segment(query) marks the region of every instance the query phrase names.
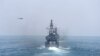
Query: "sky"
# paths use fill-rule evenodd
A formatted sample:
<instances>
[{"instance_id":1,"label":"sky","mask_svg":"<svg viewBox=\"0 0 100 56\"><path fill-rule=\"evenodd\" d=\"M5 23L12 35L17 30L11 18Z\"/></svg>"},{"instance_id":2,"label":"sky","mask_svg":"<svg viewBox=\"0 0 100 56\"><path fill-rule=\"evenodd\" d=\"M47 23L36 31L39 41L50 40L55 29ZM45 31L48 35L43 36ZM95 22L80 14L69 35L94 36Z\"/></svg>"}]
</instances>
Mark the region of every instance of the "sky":
<instances>
[{"instance_id":1,"label":"sky","mask_svg":"<svg viewBox=\"0 0 100 56\"><path fill-rule=\"evenodd\" d=\"M51 18L52 19L55 26L56 27L58 27L58 32L60 35L73 36L100 36L100 0L0 0L0 35L47 35L48 33L47 27L48 29L50 22ZM17 18L19 18L24 18L21 20Z\"/></svg>"}]
</instances>

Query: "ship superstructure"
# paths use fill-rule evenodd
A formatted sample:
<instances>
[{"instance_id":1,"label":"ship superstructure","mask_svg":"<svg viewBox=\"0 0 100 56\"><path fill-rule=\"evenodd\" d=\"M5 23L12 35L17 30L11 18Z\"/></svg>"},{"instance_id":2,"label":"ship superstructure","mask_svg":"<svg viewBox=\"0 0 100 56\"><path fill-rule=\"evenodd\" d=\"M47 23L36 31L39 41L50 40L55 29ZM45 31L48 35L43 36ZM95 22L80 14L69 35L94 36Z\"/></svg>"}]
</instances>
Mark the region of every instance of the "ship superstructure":
<instances>
[{"instance_id":1,"label":"ship superstructure","mask_svg":"<svg viewBox=\"0 0 100 56\"><path fill-rule=\"evenodd\" d=\"M49 29L49 33L46 37L45 47L53 47L51 46L55 47L59 47L59 36L57 32L57 27L54 27L53 22L53 21L52 19L50 25Z\"/></svg>"}]
</instances>

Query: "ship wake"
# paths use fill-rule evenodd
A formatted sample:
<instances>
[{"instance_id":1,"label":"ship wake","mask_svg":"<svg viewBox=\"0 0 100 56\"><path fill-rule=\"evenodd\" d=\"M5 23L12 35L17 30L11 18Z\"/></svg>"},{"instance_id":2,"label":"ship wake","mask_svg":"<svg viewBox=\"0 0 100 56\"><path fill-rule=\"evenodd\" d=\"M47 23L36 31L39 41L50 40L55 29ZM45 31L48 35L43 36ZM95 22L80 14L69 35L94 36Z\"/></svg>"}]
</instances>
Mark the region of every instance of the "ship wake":
<instances>
[{"instance_id":1,"label":"ship wake","mask_svg":"<svg viewBox=\"0 0 100 56\"><path fill-rule=\"evenodd\" d=\"M62 47L56 48L58 47L53 47L45 48L45 46L42 46L38 48L41 52L37 54L34 55L37 56L56 56L54 55L60 56L64 56L69 53L70 53L70 48L68 47L66 48Z\"/></svg>"}]
</instances>

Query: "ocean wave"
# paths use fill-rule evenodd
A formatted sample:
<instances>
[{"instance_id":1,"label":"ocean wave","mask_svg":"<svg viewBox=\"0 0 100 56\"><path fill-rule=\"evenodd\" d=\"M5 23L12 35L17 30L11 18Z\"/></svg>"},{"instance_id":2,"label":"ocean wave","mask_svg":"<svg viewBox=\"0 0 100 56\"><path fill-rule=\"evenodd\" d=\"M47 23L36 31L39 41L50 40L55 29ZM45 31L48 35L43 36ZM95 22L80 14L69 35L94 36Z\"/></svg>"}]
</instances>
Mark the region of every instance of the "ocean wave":
<instances>
[{"instance_id":1,"label":"ocean wave","mask_svg":"<svg viewBox=\"0 0 100 56\"><path fill-rule=\"evenodd\" d=\"M54 47L45 48L45 46L41 45L43 46L41 46L37 48L39 52L40 51L41 52L34 55L37 56L52 56L50 55L54 56L57 55L60 56L64 56L62 55L70 53L70 48L68 46L67 48L61 47L58 48Z\"/></svg>"}]
</instances>

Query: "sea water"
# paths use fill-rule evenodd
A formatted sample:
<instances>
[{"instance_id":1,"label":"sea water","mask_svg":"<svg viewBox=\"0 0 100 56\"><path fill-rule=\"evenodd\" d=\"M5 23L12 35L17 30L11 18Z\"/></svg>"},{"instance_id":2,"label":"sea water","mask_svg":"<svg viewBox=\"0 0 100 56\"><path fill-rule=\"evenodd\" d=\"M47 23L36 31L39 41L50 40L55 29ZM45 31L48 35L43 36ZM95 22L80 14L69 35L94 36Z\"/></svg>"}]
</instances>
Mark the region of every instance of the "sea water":
<instances>
[{"instance_id":1,"label":"sea water","mask_svg":"<svg viewBox=\"0 0 100 56\"><path fill-rule=\"evenodd\" d=\"M45 48L44 44L45 40L45 37L43 36L0 36L0 56L100 56L100 37L86 36L77 36L69 37L65 36L60 38L60 46L59 48L53 47Z\"/></svg>"}]
</instances>

